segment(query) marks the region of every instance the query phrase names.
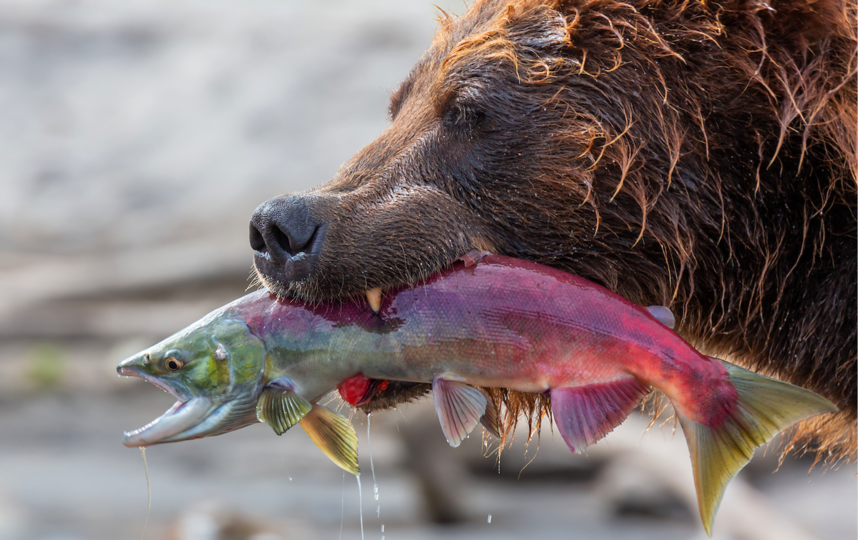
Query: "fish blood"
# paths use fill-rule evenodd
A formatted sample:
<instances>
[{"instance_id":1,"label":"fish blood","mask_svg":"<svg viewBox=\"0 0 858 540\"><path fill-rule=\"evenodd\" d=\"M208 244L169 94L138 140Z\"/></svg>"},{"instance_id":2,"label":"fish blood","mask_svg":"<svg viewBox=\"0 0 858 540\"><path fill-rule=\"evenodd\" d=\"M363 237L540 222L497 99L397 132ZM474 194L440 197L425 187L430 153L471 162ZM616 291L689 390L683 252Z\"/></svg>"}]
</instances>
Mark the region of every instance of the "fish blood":
<instances>
[{"instance_id":1,"label":"fish blood","mask_svg":"<svg viewBox=\"0 0 858 540\"><path fill-rule=\"evenodd\" d=\"M383 308L376 312L361 300L307 304L258 291L232 302L171 337L120 363L119 375L137 376L176 396L176 404L147 426L125 434L126 446L145 446L222 434L259 421L268 424L278 436L297 425L342 469L358 476L357 436L349 420L318 402L336 387L345 401L355 407L368 403L392 381L431 384L435 408L446 439L456 447L480 424L493 435L501 434L500 416L487 389L498 388L548 396L558 431L572 452L580 454L619 425L654 387L671 400L690 451L701 517L706 532L711 534L712 521L728 481L750 460L754 450L791 425L815 415L837 411L830 402L816 394L699 353L672 330L675 320L667 307L641 307L596 284L552 268L530 262L478 252L469 254L419 283L384 291Z\"/></svg>"}]
</instances>

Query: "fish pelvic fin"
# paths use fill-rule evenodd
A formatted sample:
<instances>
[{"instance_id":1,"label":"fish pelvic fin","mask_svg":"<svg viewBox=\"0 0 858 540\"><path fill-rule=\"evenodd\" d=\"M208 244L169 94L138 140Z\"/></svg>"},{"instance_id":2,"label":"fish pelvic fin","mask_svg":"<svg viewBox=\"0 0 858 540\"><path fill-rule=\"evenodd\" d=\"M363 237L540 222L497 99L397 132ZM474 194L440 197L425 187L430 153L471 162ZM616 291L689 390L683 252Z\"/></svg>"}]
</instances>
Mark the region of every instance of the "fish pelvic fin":
<instances>
[{"instance_id":1,"label":"fish pelvic fin","mask_svg":"<svg viewBox=\"0 0 858 540\"><path fill-rule=\"evenodd\" d=\"M573 387L562 387L549 390L553 416L561 435L573 453L583 453L588 447L602 438L624 421L631 412L651 389L636 378L630 375L611 381Z\"/></svg>"},{"instance_id":2,"label":"fish pelvic fin","mask_svg":"<svg viewBox=\"0 0 858 540\"><path fill-rule=\"evenodd\" d=\"M738 396L736 407L718 426L710 426L690 420L677 409L676 413L687 441L691 457L700 514L706 533L711 537L713 521L727 484L750 460L756 448L772 439L777 433L798 422L813 416L837 411L836 407L828 400L808 390L758 374L722 360L713 358L724 365Z\"/></svg>"},{"instance_id":3,"label":"fish pelvic fin","mask_svg":"<svg viewBox=\"0 0 858 540\"><path fill-rule=\"evenodd\" d=\"M454 447L458 447L461 443L480 422L482 417L486 414L488 399L482 391L465 383L447 380L439 377L433 381L433 396L435 408L438 415L442 430L449 444Z\"/></svg>"},{"instance_id":4,"label":"fish pelvic fin","mask_svg":"<svg viewBox=\"0 0 858 540\"><path fill-rule=\"evenodd\" d=\"M344 470L356 476L360 474L358 459L358 440L354 429L348 419L322 406L317 404L312 406L312 410L299 422L301 426L316 445L337 465Z\"/></svg>"},{"instance_id":5,"label":"fish pelvic fin","mask_svg":"<svg viewBox=\"0 0 858 540\"><path fill-rule=\"evenodd\" d=\"M257 402L256 413L258 420L271 426L277 435L280 435L299 422L311 411L312 405L306 400L291 390L277 385L270 385L263 389Z\"/></svg>"}]
</instances>

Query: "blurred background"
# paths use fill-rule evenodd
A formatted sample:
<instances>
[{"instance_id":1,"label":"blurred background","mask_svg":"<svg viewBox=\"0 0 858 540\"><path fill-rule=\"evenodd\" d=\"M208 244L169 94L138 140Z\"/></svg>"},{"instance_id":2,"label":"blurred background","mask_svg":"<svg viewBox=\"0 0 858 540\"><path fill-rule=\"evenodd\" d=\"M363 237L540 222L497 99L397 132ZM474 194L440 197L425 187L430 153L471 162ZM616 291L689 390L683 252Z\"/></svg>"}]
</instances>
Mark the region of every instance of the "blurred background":
<instances>
[{"instance_id":1,"label":"blurred background","mask_svg":"<svg viewBox=\"0 0 858 540\"><path fill-rule=\"evenodd\" d=\"M435 29L436 8L424 0L245 0L241 2L178 0L0 0L0 540L120 540L141 538L147 513L146 481L139 451L121 446L121 433L153 420L173 402L171 397L140 381L115 377L115 363L245 293L251 263L246 224L255 206L274 195L305 189L331 178L340 164L385 129L387 96L429 44ZM668 424L643 434L649 419L635 416L585 456L572 456L550 429L526 446L523 432L499 462L476 433L458 450L446 446L429 400L370 417L357 412L353 420L361 437L362 489L327 460L300 430L279 438L261 424L219 437L151 448L148 453L152 502L145 538L176 540L266 540L304 538L389 538L702 539L684 439ZM812 461L788 458L775 475L777 451L759 454L728 490L714 532L720 540L832 540L857 538L855 466L808 472ZM460 0L435 0L446 11L464 12Z\"/></svg>"}]
</instances>

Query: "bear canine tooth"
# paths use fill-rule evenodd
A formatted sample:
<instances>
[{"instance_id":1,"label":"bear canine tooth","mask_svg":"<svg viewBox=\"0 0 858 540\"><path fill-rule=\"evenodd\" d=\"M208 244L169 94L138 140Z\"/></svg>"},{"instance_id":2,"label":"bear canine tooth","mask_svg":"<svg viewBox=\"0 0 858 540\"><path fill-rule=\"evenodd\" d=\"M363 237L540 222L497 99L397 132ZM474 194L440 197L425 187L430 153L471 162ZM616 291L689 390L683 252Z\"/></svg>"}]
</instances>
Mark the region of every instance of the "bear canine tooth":
<instances>
[{"instance_id":1,"label":"bear canine tooth","mask_svg":"<svg viewBox=\"0 0 858 540\"><path fill-rule=\"evenodd\" d=\"M370 306L372 310L376 313L380 311L382 295L382 289L379 287L377 287L366 291L366 296Z\"/></svg>"}]
</instances>

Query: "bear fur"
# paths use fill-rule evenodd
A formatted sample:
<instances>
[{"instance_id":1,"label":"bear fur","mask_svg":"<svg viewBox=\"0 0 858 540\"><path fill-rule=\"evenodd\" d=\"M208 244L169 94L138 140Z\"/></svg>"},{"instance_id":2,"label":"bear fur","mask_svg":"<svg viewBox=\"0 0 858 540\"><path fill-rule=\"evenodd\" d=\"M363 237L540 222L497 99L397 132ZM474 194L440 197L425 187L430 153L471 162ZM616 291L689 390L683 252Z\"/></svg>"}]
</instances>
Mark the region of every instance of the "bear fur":
<instances>
[{"instance_id":1,"label":"bear fur","mask_svg":"<svg viewBox=\"0 0 858 540\"><path fill-rule=\"evenodd\" d=\"M679 333L699 350L818 392L836 403L841 412L803 422L785 450L815 451L819 460L856 457L856 296L858 269L856 246L856 4L843 0L478 0L460 18L443 14L433 44L391 97L389 129L340 168L334 180L303 195L314 218L326 224L324 244L309 278L287 283L260 270L260 281L275 292L311 301L362 295L366 289L416 282L474 248L552 265L601 284L642 305L663 304L676 313ZM546 399L495 391L496 401L540 418ZM387 406L426 390L393 386L369 408Z\"/></svg>"}]
</instances>

